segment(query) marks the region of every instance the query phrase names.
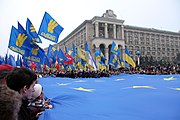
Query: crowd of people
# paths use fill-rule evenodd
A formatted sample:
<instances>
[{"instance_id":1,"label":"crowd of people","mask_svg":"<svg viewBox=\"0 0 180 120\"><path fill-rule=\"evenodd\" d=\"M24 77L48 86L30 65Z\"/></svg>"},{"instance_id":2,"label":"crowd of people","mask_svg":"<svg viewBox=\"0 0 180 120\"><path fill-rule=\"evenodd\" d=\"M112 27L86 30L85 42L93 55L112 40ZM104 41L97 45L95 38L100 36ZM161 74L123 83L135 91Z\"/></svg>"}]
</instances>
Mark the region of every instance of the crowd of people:
<instances>
[{"instance_id":1,"label":"crowd of people","mask_svg":"<svg viewBox=\"0 0 180 120\"><path fill-rule=\"evenodd\" d=\"M38 78L35 72L32 71L26 68L14 68L10 65L4 64L5 65L0 65L0 120L38 120L39 115L41 114L43 110L52 108L52 104L51 106L49 100L45 100L43 91L43 87L39 84L38 83Z\"/></svg>"},{"instance_id":2,"label":"crowd of people","mask_svg":"<svg viewBox=\"0 0 180 120\"><path fill-rule=\"evenodd\" d=\"M52 72L51 70L43 72L35 72L27 68L17 68L19 67L14 68L11 66L7 64L2 64L4 65L0 65L0 120L37 120L38 118L42 113L45 109L52 109L53 107L50 102L52 102L48 99L45 99L42 84L41 86L38 82L38 77L60 77L81 78L93 78L108 77L112 75L119 75L120 73L137 74L145 74L149 75L162 74L180 74L180 66L178 65L164 66L156 66L138 67L135 69L128 69L122 68L109 70L105 70L101 71L102 70L92 71L85 71L81 70L75 71L54 71Z\"/></svg>"},{"instance_id":3,"label":"crowd of people","mask_svg":"<svg viewBox=\"0 0 180 120\"><path fill-rule=\"evenodd\" d=\"M66 71L62 70L58 71L57 70L53 71L52 70L41 72L36 72L36 75L37 73L39 77L60 77L77 78L95 78L106 77L110 77L112 75L119 75L120 73L135 74L143 74L152 75L175 74L180 74L180 65L172 65L168 66L156 66L136 67L135 69L131 68L132 69L127 68L123 68L123 67L117 69L105 70L98 70L94 71L88 70L78 70Z\"/></svg>"}]
</instances>

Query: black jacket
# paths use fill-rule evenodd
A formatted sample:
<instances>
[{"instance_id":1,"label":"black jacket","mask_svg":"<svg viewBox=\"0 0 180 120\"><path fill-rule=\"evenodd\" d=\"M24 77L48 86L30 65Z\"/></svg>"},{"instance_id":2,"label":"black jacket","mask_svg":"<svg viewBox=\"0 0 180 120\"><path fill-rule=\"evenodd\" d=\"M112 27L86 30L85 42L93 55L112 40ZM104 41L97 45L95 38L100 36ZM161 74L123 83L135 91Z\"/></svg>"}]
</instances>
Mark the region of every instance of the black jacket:
<instances>
[{"instance_id":1,"label":"black jacket","mask_svg":"<svg viewBox=\"0 0 180 120\"><path fill-rule=\"evenodd\" d=\"M30 103L26 100L22 100L22 104L20 110L18 114L18 120L32 120L32 118L30 114L30 110L28 108L28 103Z\"/></svg>"}]
</instances>

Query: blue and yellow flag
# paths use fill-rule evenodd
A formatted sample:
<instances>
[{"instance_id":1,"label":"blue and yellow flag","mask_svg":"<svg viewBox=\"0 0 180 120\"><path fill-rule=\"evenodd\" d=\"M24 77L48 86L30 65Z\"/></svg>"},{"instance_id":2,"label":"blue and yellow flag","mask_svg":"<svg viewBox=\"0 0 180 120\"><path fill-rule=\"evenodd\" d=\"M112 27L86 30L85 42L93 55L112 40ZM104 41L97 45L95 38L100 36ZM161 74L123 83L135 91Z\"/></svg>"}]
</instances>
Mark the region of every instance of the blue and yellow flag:
<instances>
[{"instance_id":1,"label":"blue and yellow flag","mask_svg":"<svg viewBox=\"0 0 180 120\"><path fill-rule=\"evenodd\" d=\"M127 63L122 59L120 60L121 62L121 66L125 68L125 67L128 68L129 68L129 64Z\"/></svg>"},{"instance_id":2,"label":"blue and yellow flag","mask_svg":"<svg viewBox=\"0 0 180 120\"><path fill-rule=\"evenodd\" d=\"M65 47L65 49L66 53L70 55L71 57L73 52L72 50L71 50L67 47Z\"/></svg>"},{"instance_id":3,"label":"blue and yellow flag","mask_svg":"<svg viewBox=\"0 0 180 120\"><path fill-rule=\"evenodd\" d=\"M60 49L57 56L58 56L58 63L64 63L65 60L69 60L68 59L62 50Z\"/></svg>"},{"instance_id":4,"label":"blue and yellow flag","mask_svg":"<svg viewBox=\"0 0 180 120\"><path fill-rule=\"evenodd\" d=\"M79 47L77 47L77 54L78 58L80 58L84 60L85 61L87 61L87 52Z\"/></svg>"},{"instance_id":5,"label":"blue and yellow flag","mask_svg":"<svg viewBox=\"0 0 180 120\"><path fill-rule=\"evenodd\" d=\"M101 70L107 70L107 66L104 62L100 61L98 63L98 68Z\"/></svg>"},{"instance_id":6,"label":"blue and yellow flag","mask_svg":"<svg viewBox=\"0 0 180 120\"><path fill-rule=\"evenodd\" d=\"M110 52L117 55L120 54L118 50L118 47L114 41L113 40L112 45Z\"/></svg>"},{"instance_id":7,"label":"blue and yellow flag","mask_svg":"<svg viewBox=\"0 0 180 120\"><path fill-rule=\"evenodd\" d=\"M42 64L44 63L45 51L37 45L34 45L34 47L30 49L32 50L28 52L29 53L25 55L24 58L30 61Z\"/></svg>"},{"instance_id":8,"label":"blue and yellow flag","mask_svg":"<svg viewBox=\"0 0 180 120\"><path fill-rule=\"evenodd\" d=\"M85 51L86 51L88 55L87 59L88 57L87 62L89 66L90 70L97 70L97 66L92 56L88 46L88 43L86 41L85 46Z\"/></svg>"},{"instance_id":9,"label":"blue and yellow flag","mask_svg":"<svg viewBox=\"0 0 180 120\"><path fill-rule=\"evenodd\" d=\"M48 66L50 69L50 62L48 57L46 56L44 56L44 64Z\"/></svg>"},{"instance_id":10,"label":"blue and yellow flag","mask_svg":"<svg viewBox=\"0 0 180 120\"><path fill-rule=\"evenodd\" d=\"M77 55L76 47L75 46L73 42L72 47L72 52L71 56L74 57Z\"/></svg>"},{"instance_id":11,"label":"blue and yellow flag","mask_svg":"<svg viewBox=\"0 0 180 120\"><path fill-rule=\"evenodd\" d=\"M131 57L127 47L125 47L125 52L124 57L126 62L132 66L134 69L136 66L136 65L134 61Z\"/></svg>"},{"instance_id":12,"label":"blue and yellow flag","mask_svg":"<svg viewBox=\"0 0 180 120\"><path fill-rule=\"evenodd\" d=\"M25 49L23 48L23 44L28 38L29 37L25 34L20 32L13 26L12 27L10 37L8 48L9 48L13 51L18 53L22 55L25 55Z\"/></svg>"},{"instance_id":13,"label":"blue and yellow flag","mask_svg":"<svg viewBox=\"0 0 180 120\"><path fill-rule=\"evenodd\" d=\"M28 18L27 17L26 26L26 30L27 34L31 36L33 41L38 43L42 43L41 39L39 37L34 27L34 26Z\"/></svg>"},{"instance_id":14,"label":"blue and yellow flag","mask_svg":"<svg viewBox=\"0 0 180 120\"><path fill-rule=\"evenodd\" d=\"M48 48L48 50L47 54L48 58L50 58L52 60L52 64L54 64L56 61L57 56L58 52L58 50L50 44Z\"/></svg>"},{"instance_id":15,"label":"blue and yellow flag","mask_svg":"<svg viewBox=\"0 0 180 120\"><path fill-rule=\"evenodd\" d=\"M101 50L99 49L95 51L95 54L96 58L102 60L102 61L107 60L104 56Z\"/></svg>"},{"instance_id":16,"label":"blue and yellow flag","mask_svg":"<svg viewBox=\"0 0 180 120\"><path fill-rule=\"evenodd\" d=\"M116 68L118 64L118 58L115 54L111 54L110 57L109 61L109 65L113 66L113 68Z\"/></svg>"},{"instance_id":17,"label":"blue and yellow flag","mask_svg":"<svg viewBox=\"0 0 180 120\"><path fill-rule=\"evenodd\" d=\"M25 49L27 49L32 50L30 49L34 47L34 43L33 43L31 35L27 34L26 30L24 29L22 25L18 22L18 31L26 36L28 38L23 42L22 47Z\"/></svg>"},{"instance_id":18,"label":"blue and yellow flag","mask_svg":"<svg viewBox=\"0 0 180 120\"><path fill-rule=\"evenodd\" d=\"M43 19L41 23L41 25L38 32L39 35L49 40L57 43L58 41L59 36L61 32L62 32L64 28L57 23L46 11L43 18Z\"/></svg>"}]
</instances>

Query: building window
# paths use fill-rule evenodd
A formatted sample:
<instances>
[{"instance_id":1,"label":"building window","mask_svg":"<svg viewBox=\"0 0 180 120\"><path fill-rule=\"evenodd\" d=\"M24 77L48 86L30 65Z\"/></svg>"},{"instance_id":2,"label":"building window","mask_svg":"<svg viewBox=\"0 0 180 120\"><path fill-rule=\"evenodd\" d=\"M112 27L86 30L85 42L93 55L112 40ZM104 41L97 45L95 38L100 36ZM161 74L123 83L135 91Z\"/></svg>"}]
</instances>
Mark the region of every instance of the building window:
<instances>
[{"instance_id":1,"label":"building window","mask_svg":"<svg viewBox=\"0 0 180 120\"><path fill-rule=\"evenodd\" d=\"M141 45L144 45L144 42L141 41Z\"/></svg>"},{"instance_id":2,"label":"building window","mask_svg":"<svg viewBox=\"0 0 180 120\"><path fill-rule=\"evenodd\" d=\"M133 46L129 46L129 50L133 50Z\"/></svg>"},{"instance_id":3,"label":"building window","mask_svg":"<svg viewBox=\"0 0 180 120\"><path fill-rule=\"evenodd\" d=\"M145 51L145 47L141 47L141 51Z\"/></svg>"},{"instance_id":4,"label":"building window","mask_svg":"<svg viewBox=\"0 0 180 120\"><path fill-rule=\"evenodd\" d=\"M108 24L108 38L113 39L114 38L113 29L113 24Z\"/></svg>"},{"instance_id":5,"label":"building window","mask_svg":"<svg viewBox=\"0 0 180 120\"><path fill-rule=\"evenodd\" d=\"M145 55L145 52L143 51L141 51L141 55Z\"/></svg>"},{"instance_id":6,"label":"building window","mask_svg":"<svg viewBox=\"0 0 180 120\"><path fill-rule=\"evenodd\" d=\"M147 55L150 55L150 52L147 52Z\"/></svg>"},{"instance_id":7,"label":"building window","mask_svg":"<svg viewBox=\"0 0 180 120\"><path fill-rule=\"evenodd\" d=\"M99 36L100 38L104 38L105 36L105 23L99 23Z\"/></svg>"},{"instance_id":8,"label":"building window","mask_svg":"<svg viewBox=\"0 0 180 120\"><path fill-rule=\"evenodd\" d=\"M139 46L135 46L135 50L139 50Z\"/></svg>"},{"instance_id":9,"label":"building window","mask_svg":"<svg viewBox=\"0 0 180 120\"><path fill-rule=\"evenodd\" d=\"M133 36L128 36L129 44L133 44L132 37Z\"/></svg>"},{"instance_id":10,"label":"building window","mask_svg":"<svg viewBox=\"0 0 180 120\"><path fill-rule=\"evenodd\" d=\"M158 51L161 51L161 48L157 48Z\"/></svg>"}]
</instances>

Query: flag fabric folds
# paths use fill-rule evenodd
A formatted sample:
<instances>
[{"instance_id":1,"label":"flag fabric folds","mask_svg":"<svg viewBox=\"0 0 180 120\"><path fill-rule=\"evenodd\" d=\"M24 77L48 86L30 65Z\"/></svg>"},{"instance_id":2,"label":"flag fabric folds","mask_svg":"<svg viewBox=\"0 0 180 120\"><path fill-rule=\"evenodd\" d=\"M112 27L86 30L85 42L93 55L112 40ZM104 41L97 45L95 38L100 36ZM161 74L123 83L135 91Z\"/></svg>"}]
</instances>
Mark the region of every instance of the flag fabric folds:
<instances>
[{"instance_id":1,"label":"flag fabric folds","mask_svg":"<svg viewBox=\"0 0 180 120\"><path fill-rule=\"evenodd\" d=\"M18 42L21 42L23 49L27 49L31 50L32 47L34 47L34 42L33 44L31 35L27 34L26 30L24 29L22 25L18 22L18 30L21 34L19 34L18 37L22 34L25 35L25 37L28 39L23 40L25 39L17 39Z\"/></svg>"},{"instance_id":2,"label":"flag fabric folds","mask_svg":"<svg viewBox=\"0 0 180 120\"><path fill-rule=\"evenodd\" d=\"M43 64L44 60L44 56L46 56L45 53L45 51L37 45L35 43L34 45L31 49L24 57L24 59L28 59L27 60L41 64Z\"/></svg>"},{"instance_id":3,"label":"flag fabric folds","mask_svg":"<svg viewBox=\"0 0 180 120\"><path fill-rule=\"evenodd\" d=\"M44 38L56 43L58 42L59 35L60 35L64 28L57 23L46 11L45 13L39 29L38 34Z\"/></svg>"},{"instance_id":4,"label":"flag fabric folds","mask_svg":"<svg viewBox=\"0 0 180 120\"><path fill-rule=\"evenodd\" d=\"M85 61L87 61L87 55L86 51L85 51L79 47L77 47L77 54L78 58L80 58L84 60Z\"/></svg>"},{"instance_id":5,"label":"flag fabric folds","mask_svg":"<svg viewBox=\"0 0 180 120\"><path fill-rule=\"evenodd\" d=\"M27 34L31 36L33 41L38 43L42 43L41 39L39 37L34 27L34 26L28 18L27 17L26 26L26 30Z\"/></svg>"},{"instance_id":6,"label":"flag fabric folds","mask_svg":"<svg viewBox=\"0 0 180 120\"><path fill-rule=\"evenodd\" d=\"M114 41L113 40L112 45L110 52L117 55L119 51L118 52L118 47Z\"/></svg>"},{"instance_id":7,"label":"flag fabric folds","mask_svg":"<svg viewBox=\"0 0 180 120\"><path fill-rule=\"evenodd\" d=\"M10 54L8 60L8 64L14 67L16 67L16 62L14 57Z\"/></svg>"},{"instance_id":8,"label":"flag fabric folds","mask_svg":"<svg viewBox=\"0 0 180 120\"><path fill-rule=\"evenodd\" d=\"M132 66L134 69L136 66L136 65L134 61L131 57L127 47L125 47L125 52L124 57L126 62Z\"/></svg>"},{"instance_id":9,"label":"flag fabric folds","mask_svg":"<svg viewBox=\"0 0 180 120\"><path fill-rule=\"evenodd\" d=\"M22 55L25 55L25 51L22 46L25 40L29 38L28 37L26 34L19 32L13 25L12 27L10 37L8 48L9 48L13 51L18 53Z\"/></svg>"},{"instance_id":10,"label":"flag fabric folds","mask_svg":"<svg viewBox=\"0 0 180 120\"><path fill-rule=\"evenodd\" d=\"M3 64L5 64L4 58L0 56L0 65Z\"/></svg>"},{"instance_id":11,"label":"flag fabric folds","mask_svg":"<svg viewBox=\"0 0 180 120\"><path fill-rule=\"evenodd\" d=\"M76 47L75 46L73 42L72 46L72 50L73 48L71 56L74 57L77 55Z\"/></svg>"},{"instance_id":12,"label":"flag fabric folds","mask_svg":"<svg viewBox=\"0 0 180 120\"><path fill-rule=\"evenodd\" d=\"M64 60L64 64L73 64L74 59L71 55L67 54L65 54L68 60Z\"/></svg>"},{"instance_id":13,"label":"flag fabric folds","mask_svg":"<svg viewBox=\"0 0 180 120\"><path fill-rule=\"evenodd\" d=\"M104 56L101 50L99 49L95 51L95 55L97 59L103 60L107 60Z\"/></svg>"},{"instance_id":14,"label":"flag fabric folds","mask_svg":"<svg viewBox=\"0 0 180 120\"><path fill-rule=\"evenodd\" d=\"M48 58L50 58L53 64L56 62L56 58L58 53L58 50L50 44L48 48L48 50L47 54Z\"/></svg>"},{"instance_id":15,"label":"flag fabric folds","mask_svg":"<svg viewBox=\"0 0 180 120\"><path fill-rule=\"evenodd\" d=\"M97 66L92 57L90 50L89 50L87 42L86 41L85 48L86 53L87 51L88 56L87 63L91 66L89 66L91 70L96 70L97 68Z\"/></svg>"},{"instance_id":16,"label":"flag fabric folds","mask_svg":"<svg viewBox=\"0 0 180 120\"><path fill-rule=\"evenodd\" d=\"M115 69L115 64L117 60L117 56L115 54L111 54L110 57L109 61L109 65L113 66Z\"/></svg>"},{"instance_id":17,"label":"flag fabric folds","mask_svg":"<svg viewBox=\"0 0 180 120\"><path fill-rule=\"evenodd\" d=\"M18 55L17 54L16 66L21 66L20 59L19 53Z\"/></svg>"},{"instance_id":18,"label":"flag fabric folds","mask_svg":"<svg viewBox=\"0 0 180 120\"><path fill-rule=\"evenodd\" d=\"M60 49L57 56L58 56L59 60L58 58L58 63L63 63L64 65L64 61L67 60L68 60L68 59L62 50Z\"/></svg>"}]
</instances>

